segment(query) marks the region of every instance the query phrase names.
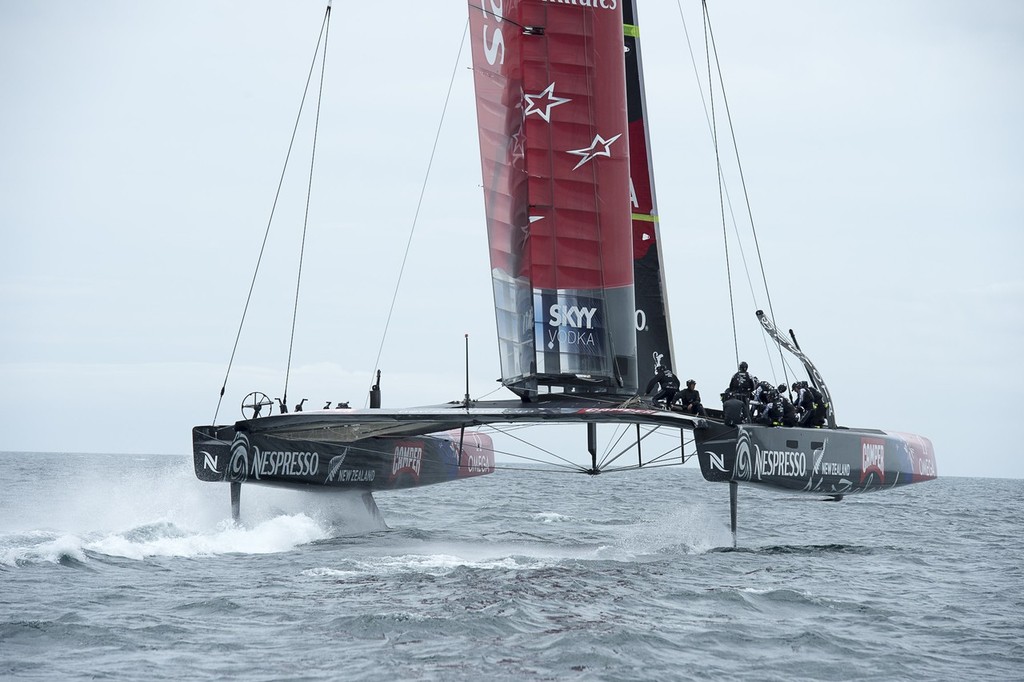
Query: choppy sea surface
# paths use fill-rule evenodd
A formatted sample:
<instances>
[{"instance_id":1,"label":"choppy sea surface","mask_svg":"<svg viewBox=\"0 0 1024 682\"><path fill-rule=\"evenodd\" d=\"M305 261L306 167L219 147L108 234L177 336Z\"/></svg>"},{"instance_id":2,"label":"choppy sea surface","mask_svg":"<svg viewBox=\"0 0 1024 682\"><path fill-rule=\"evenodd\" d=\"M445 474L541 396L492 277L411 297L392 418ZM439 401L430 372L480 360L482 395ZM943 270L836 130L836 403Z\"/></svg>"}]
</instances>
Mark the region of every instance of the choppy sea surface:
<instances>
[{"instance_id":1,"label":"choppy sea surface","mask_svg":"<svg viewBox=\"0 0 1024 682\"><path fill-rule=\"evenodd\" d=\"M706 483L694 468L663 468L590 476L553 472L501 470L489 477L375 496L388 526L378 526L360 503L332 496L243 487L241 525L231 523L227 486L196 481L187 457L0 453L0 678L42 680L96 678L163 680L552 679L566 680L759 679L773 680L1024 679L1024 480L950 478L830 503L740 487L738 548L728 530L728 486Z\"/></svg>"}]
</instances>

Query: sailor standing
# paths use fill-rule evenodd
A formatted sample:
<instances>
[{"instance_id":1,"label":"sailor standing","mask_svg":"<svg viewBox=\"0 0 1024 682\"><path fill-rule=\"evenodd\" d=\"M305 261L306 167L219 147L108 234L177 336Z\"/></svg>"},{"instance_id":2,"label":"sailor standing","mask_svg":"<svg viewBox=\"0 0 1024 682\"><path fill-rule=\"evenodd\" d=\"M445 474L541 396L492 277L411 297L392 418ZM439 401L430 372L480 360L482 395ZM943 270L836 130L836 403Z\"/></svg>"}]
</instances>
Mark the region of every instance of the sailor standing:
<instances>
[{"instance_id":1,"label":"sailor standing","mask_svg":"<svg viewBox=\"0 0 1024 682\"><path fill-rule=\"evenodd\" d=\"M739 398L748 404L755 388L756 382L752 376L748 373L748 364L744 361L739 363L738 370L733 376L726 392L734 397Z\"/></svg>"}]
</instances>

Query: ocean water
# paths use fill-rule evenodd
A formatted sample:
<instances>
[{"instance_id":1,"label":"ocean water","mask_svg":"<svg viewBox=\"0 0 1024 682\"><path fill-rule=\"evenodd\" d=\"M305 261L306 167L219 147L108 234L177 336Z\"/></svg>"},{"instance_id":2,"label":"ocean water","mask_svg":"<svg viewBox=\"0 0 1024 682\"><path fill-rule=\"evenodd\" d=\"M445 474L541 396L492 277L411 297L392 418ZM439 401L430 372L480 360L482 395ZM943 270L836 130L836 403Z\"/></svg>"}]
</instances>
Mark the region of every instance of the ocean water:
<instances>
[{"instance_id":1,"label":"ocean water","mask_svg":"<svg viewBox=\"0 0 1024 682\"><path fill-rule=\"evenodd\" d=\"M674 467L591 476L547 471L502 470L486 478L375 496L388 525L380 528L359 503L332 496L243 487L241 526L231 524L227 485L197 482L187 457L0 453L0 678L7 679L475 680L566 679L572 680L757 679L773 680L1024 679L1024 543L1021 532L1024 480L953 478L829 503L740 487L738 548L728 531L728 486L705 483L695 469Z\"/></svg>"}]
</instances>

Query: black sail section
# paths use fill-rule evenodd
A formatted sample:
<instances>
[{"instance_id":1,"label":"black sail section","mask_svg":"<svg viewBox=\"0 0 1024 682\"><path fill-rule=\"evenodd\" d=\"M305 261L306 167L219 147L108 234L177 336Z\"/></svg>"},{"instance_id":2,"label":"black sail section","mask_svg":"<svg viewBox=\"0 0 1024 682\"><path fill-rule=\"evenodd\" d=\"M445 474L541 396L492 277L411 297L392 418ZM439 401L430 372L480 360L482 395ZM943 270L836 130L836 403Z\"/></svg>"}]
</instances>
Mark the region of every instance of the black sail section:
<instances>
[{"instance_id":1,"label":"black sail section","mask_svg":"<svg viewBox=\"0 0 1024 682\"><path fill-rule=\"evenodd\" d=\"M655 368L660 364L679 370L674 364L662 252L647 122L639 30L634 0L624 0L622 7L623 14L630 155L631 194L638 373L643 386L645 379L654 375Z\"/></svg>"}]
</instances>

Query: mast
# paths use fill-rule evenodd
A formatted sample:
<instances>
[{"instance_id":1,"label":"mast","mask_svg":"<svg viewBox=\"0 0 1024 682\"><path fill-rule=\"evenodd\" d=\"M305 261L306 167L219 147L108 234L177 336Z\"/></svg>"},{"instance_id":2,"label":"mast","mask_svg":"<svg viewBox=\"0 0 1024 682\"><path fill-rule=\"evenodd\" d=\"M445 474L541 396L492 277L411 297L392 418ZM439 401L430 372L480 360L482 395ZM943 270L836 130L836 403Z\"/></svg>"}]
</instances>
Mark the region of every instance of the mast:
<instances>
[{"instance_id":1,"label":"mast","mask_svg":"<svg viewBox=\"0 0 1024 682\"><path fill-rule=\"evenodd\" d=\"M543 0L489 0L481 6L474 0L468 0L485 202L503 383L527 400L543 385L571 392L635 393L638 387L629 178L629 145L621 11L614 4L587 6Z\"/></svg>"}]
</instances>

